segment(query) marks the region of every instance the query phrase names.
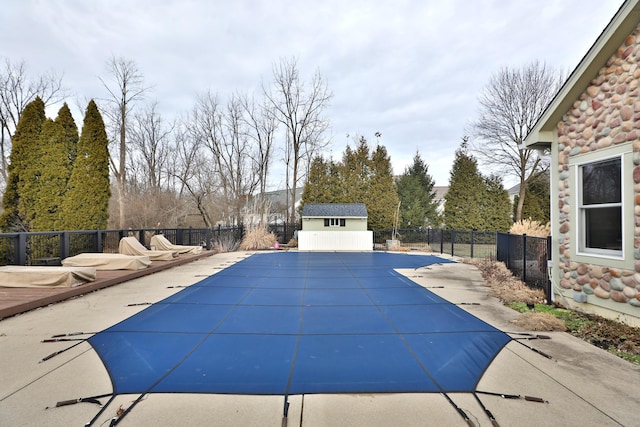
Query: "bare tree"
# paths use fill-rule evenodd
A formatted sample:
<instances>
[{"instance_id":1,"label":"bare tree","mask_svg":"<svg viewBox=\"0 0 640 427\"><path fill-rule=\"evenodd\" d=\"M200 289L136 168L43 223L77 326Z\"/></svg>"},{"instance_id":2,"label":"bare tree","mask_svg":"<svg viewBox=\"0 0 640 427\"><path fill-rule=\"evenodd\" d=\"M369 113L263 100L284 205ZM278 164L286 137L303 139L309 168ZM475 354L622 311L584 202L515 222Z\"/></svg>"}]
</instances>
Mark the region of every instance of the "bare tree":
<instances>
[{"instance_id":1,"label":"bare tree","mask_svg":"<svg viewBox=\"0 0 640 427\"><path fill-rule=\"evenodd\" d=\"M141 172L138 177L139 181L154 194L158 194L167 183L167 171L170 161L169 157L171 151L173 124L165 125L162 117L157 111L157 102L154 102L141 111L134 115L130 132L130 139L135 151L133 155L140 158Z\"/></svg>"},{"instance_id":2,"label":"bare tree","mask_svg":"<svg viewBox=\"0 0 640 427\"><path fill-rule=\"evenodd\" d=\"M198 132L192 125L191 121L188 120L186 125L180 126L174 131L176 143L175 160L171 174L180 184L178 191L178 196L181 200L186 196L190 196L198 213L201 217L206 227L210 228L215 225L214 216L211 207L211 202L219 185L217 181L213 164L203 153L205 147L200 142Z\"/></svg>"},{"instance_id":3,"label":"bare tree","mask_svg":"<svg viewBox=\"0 0 640 427\"><path fill-rule=\"evenodd\" d=\"M514 220L520 221L527 183L536 173L545 168L548 162L539 151L521 147L523 141L560 88L564 80L564 74L536 61L519 69L502 68L498 73L493 75L479 98L479 117L472 125L472 133L477 139L471 146L479 161L492 168L495 172L505 175L515 176L519 181L520 186L518 203Z\"/></svg>"},{"instance_id":4,"label":"bare tree","mask_svg":"<svg viewBox=\"0 0 640 427\"><path fill-rule=\"evenodd\" d=\"M0 72L0 189L4 187L8 176L8 160L11 149L11 139L21 115L26 105L38 96L43 100L45 106L59 102L66 98L67 94L62 85L62 76L52 72L38 76L32 79L27 74L26 62L22 61L14 64L7 57Z\"/></svg>"},{"instance_id":5,"label":"bare tree","mask_svg":"<svg viewBox=\"0 0 640 427\"><path fill-rule=\"evenodd\" d=\"M143 99L148 89L143 83L143 78L134 61L113 57L107 63L106 67L111 79L110 84L100 77L100 80L110 96L106 100L110 107L103 112L110 122L112 131L110 139L116 149L110 151L110 159L111 169L116 179L119 209L119 228L126 228L126 211L127 165L127 131L130 125L129 119L134 103Z\"/></svg>"},{"instance_id":6,"label":"bare tree","mask_svg":"<svg viewBox=\"0 0 640 427\"><path fill-rule=\"evenodd\" d=\"M192 132L199 144L206 148L219 180L226 205L229 209L226 215L227 221L235 224L241 220L241 208L253 193L258 181L251 169L250 145L248 141L244 112L240 98L234 95L223 108L220 104L217 96L209 92L199 97L194 111L190 125Z\"/></svg>"},{"instance_id":7,"label":"bare tree","mask_svg":"<svg viewBox=\"0 0 640 427\"><path fill-rule=\"evenodd\" d=\"M329 105L332 95L318 70L314 75L311 82L308 86L300 79L296 59L283 58L273 66L273 89L263 88L264 95L273 108L272 111L277 122L283 125L286 131L285 163L287 167L287 188L290 192L289 221L295 223L295 210L296 188L304 177L305 167L301 164L306 160L311 159L316 152L329 143L322 140L324 132L329 127L329 121L323 115L325 108Z\"/></svg>"},{"instance_id":8,"label":"bare tree","mask_svg":"<svg viewBox=\"0 0 640 427\"><path fill-rule=\"evenodd\" d=\"M252 161L252 170L258 180L259 194L257 202L257 207L261 212L263 219L268 215L270 205L266 203L265 196L268 181L269 171L277 125L274 115L270 110L270 106L267 102L257 105L253 99L246 96L240 98L245 112L244 116L244 120L246 124L248 140L253 143L250 154Z\"/></svg>"}]
</instances>

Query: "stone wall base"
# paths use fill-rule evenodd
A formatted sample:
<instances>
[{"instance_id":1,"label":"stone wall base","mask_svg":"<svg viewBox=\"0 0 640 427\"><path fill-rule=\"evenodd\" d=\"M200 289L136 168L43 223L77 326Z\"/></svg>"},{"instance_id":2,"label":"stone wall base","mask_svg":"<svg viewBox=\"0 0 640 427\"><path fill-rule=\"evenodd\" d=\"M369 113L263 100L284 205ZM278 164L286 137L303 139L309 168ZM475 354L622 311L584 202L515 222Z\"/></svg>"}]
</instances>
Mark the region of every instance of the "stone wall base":
<instances>
[{"instance_id":1,"label":"stone wall base","mask_svg":"<svg viewBox=\"0 0 640 427\"><path fill-rule=\"evenodd\" d=\"M587 302L581 303L574 301L571 294L569 292L561 294L556 290L554 297L554 301L568 309L574 310L581 313L590 314L617 321L633 327L640 328L640 317L630 314L620 312L612 309ZM594 296L588 296L590 302L592 298L598 298Z\"/></svg>"}]
</instances>

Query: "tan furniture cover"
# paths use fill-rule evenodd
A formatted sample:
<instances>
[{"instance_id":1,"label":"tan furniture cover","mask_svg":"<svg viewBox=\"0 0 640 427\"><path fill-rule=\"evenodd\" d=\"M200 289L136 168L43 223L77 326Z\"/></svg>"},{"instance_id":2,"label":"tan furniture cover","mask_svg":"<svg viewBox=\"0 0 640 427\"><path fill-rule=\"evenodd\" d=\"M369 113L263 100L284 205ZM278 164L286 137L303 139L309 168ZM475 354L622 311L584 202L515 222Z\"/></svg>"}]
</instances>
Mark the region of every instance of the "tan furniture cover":
<instances>
[{"instance_id":1,"label":"tan furniture cover","mask_svg":"<svg viewBox=\"0 0 640 427\"><path fill-rule=\"evenodd\" d=\"M158 250L164 250L177 251L182 254L186 253L193 254L199 254L202 250L202 246L195 246L175 245L170 242L165 236L161 235L153 235L150 240L150 246Z\"/></svg>"},{"instance_id":2,"label":"tan furniture cover","mask_svg":"<svg viewBox=\"0 0 640 427\"><path fill-rule=\"evenodd\" d=\"M25 266L2 266L0 269L0 287L73 287L78 286L96 279L96 269L91 267Z\"/></svg>"},{"instance_id":3,"label":"tan furniture cover","mask_svg":"<svg viewBox=\"0 0 640 427\"><path fill-rule=\"evenodd\" d=\"M119 253L126 255L148 256L151 261L172 260L179 255L177 251L148 250L134 237L125 237L120 240L119 247Z\"/></svg>"},{"instance_id":4,"label":"tan furniture cover","mask_svg":"<svg viewBox=\"0 0 640 427\"><path fill-rule=\"evenodd\" d=\"M62 260L62 266L75 267L94 267L98 270L138 270L147 268L151 265L151 261L148 256L137 255L128 255L108 253L82 253Z\"/></svg>"}]
</instances>

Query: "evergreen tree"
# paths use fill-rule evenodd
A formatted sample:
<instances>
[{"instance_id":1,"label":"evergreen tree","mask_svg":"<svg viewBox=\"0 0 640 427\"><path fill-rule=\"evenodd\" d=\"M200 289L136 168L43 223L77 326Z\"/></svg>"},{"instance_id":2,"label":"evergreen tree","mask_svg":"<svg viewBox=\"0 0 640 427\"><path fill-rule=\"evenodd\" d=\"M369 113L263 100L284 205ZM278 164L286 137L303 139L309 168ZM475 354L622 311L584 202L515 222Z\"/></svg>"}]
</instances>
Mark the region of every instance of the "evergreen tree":
<instances>
[{"instance_id":1,"label":"evergreen tree","mask_svg":"<svg viewBox=\"0 0 640 427\"><path fill-rule=\"evenodd\" d=\"M78 129L74 119L68 106L65 102L64 105L61 107L55 120L58 124L62 126L64 130L64 137L65 151L67 152L68 162L68 177L70 177L77 153L77 146L79 138Z\"/></svg>"},{"instance_id":2,"label":"evergreen tree","mask_svg":"<svg viewBox=\"0 0 640 427\"><path fill-rule=\"evenodd\" d=\"M63 203L61 222L62 227L72 230L95 229L103 229L107 227L108 213L108 205L110 196L108 140L102 117L93 99L88 105L85 114L82 130L77 147L77 155L69 181Z\"/></svg>"},{"instance_id":3,"label":"evergreen tree","mask_svg":"<svg viewBox=\"0 0 640 427\"><path fill-rule=\"evenodd\" d=\"M485 187L483 178L478 171L476 159L467 152L467 144L465 139L455 154L455 158L450 175L449 189L445 197L444 212L444 219L445 225L449 228L465 230L474 229L483 229L484 223L482 216L482 203Z\"/></svg>"},{"instance_id":4,"label":"evergreen tree","mask_svg":"<svg viewBox=\"0 0 640 427\"><path fill-rule=\"evenodd\" d=\"M435 184L432 178L428 173L428 166L424 163L417 151L412 165L406 168L404 174L397 180L398 195L401 202L400 211L400 227L404 228L430 226L437 224L437 204L435 201L435 193L433 190Z\"/></svg>"},{"instance_id":5,"label":"evergreen tree","mask_svg":"<svg viewBox=\"0 0 640 427\"><path fill-rule=\"evenodd\" d=\"M303 189L299 210L301 213L303 206L307 203L331 203L331 197L329 193L330 165L322 156L318 156L312 160L306 182Z\"/></svg>"},{"instance_id":6,"label":"evergreen tree","mask_svg":"<svg viewBox=\"0 0 640 427\"><path fill-rule=\"evenodd\" d=\"M33 198L31 231L47 231L58 230L60 208L66 189L69 176L69 155L65 141L65 130L62 125L47 118L43 124L38 147L39 154L38 158L34 160L32 170L38 175L38 180L29 193Z\"/></svg>"},{"instance_id":7,"label":"evergreen tree","mask_svg":"<svg viewBox=\"0 0 640 427\"><path fill-rule=\"evenodd\" d=\"M341 197L344 203L368 203L367 196L369 192L370 164L370 156L368 143L364 137L360 137L355 151L349 146L347 146L343 155L343 160L340 168L340 173L342 184Z\"/></svg>"},{"instance_id":8,"label":"evergreen tree","mask_svg":"<svg viewBox=\"0 0 640 427\"><path fill-rule=\"evenodd\" d=\"M307 180L303 188L303 191L301 199L301 205L308 203L318 203L317 200L323 200L323 187L328 175L328 166L323 157L318 156L311 161Z\"/></svg>"},{"instance_id":9,"label":"evergreen tree","mask_svg":"<svg viewBox=\"0 0 640 427\"><path fill-rule=\"evenodd\" d=\"M45 104L38 96L35 100L26 105L21 115L12 140L12 148L8 170L8 181L2 201L4 210L0 219L0 229L7 231L30 231L32 217L27 212L33 204L33 200L23 200L25 187L34 187L37 176L29 174L25 169L31 167L39 154L38 146L40 142L40 135L45 116Z\"/></svg>"},{"instance_id":10,"label":"evergreen tree","mask_svg":"<svg viewBox=\"0 0 640 427\"><path fill-rule=\"evenodd\" d=\"M368 228L373 229L379 229L392 228L394 224L395 213L399 203L398 194L393 175L390 158L385 147L379 144L371 155L369 164L370 174L368 194L365 194L366 198L365 202L369 216L368 221Z\"/></svg>"},{"instance_id":11,"label":"evergreen tree","mask_svg":"<svg viewBox=\"0 0 640 427\"><path fill-rule=\"evenodd\" d=\"M484 225L480 228L484 230L508 231L511 226L512 222L510 214L511 206L508 193L503 187L502 180L499 176L494 175L484 178L485 193L484 197L484 201L482 205L482 216L484 220Z\"/></svg>"},{"instance_id":12,"label":"evergreen tree","mask_svg":"<svg viewBox=\"0 0 640 427\"><path fill-rule=\"evenodd\" d=\"M397 190L394 181L391 166L390 159L384 146L377 146L374 152L370 153L369 147L365 138L361 137L355 150L347 146L344 153L342 162L327 161L320 157L313 160L303 192L302 199L303 203L365 203L369 215L368 222L369 228L392 228L395 211L398 204Z\"/></svg>"},{"instance_id":13,"label":"evergreen tree","mask_svg":"<svg viewBox=\"0 0 640 427\"><path fill-rule=\"evenodd\" d=\"M550 198L549 175L548 171L543 171L530 178L526 185L526 196L522 208L522 218L534 220L544 224L550 221ZM514 202L514 217L518 202L518 196L516 196Z\"/></svg>"}]
</instances>

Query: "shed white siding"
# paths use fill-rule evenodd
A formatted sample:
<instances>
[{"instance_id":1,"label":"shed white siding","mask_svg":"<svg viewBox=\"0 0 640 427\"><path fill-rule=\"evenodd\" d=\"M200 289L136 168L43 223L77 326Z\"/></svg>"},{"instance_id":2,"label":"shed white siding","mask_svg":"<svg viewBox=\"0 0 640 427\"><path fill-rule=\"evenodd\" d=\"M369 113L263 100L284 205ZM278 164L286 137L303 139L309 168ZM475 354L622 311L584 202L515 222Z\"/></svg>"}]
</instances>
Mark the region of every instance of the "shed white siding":
<instances>
[{"instance_id":1,"label":"shed white siding","mask_svg":"<svg viewBox=\"0 0 640 427\"><path fill-rule=\"evenodd\" d=\"M373 231L308 231L302 230L298 232L298 249L301 251L369 251L373 250Z\"/></svg>"}]
</instances>

